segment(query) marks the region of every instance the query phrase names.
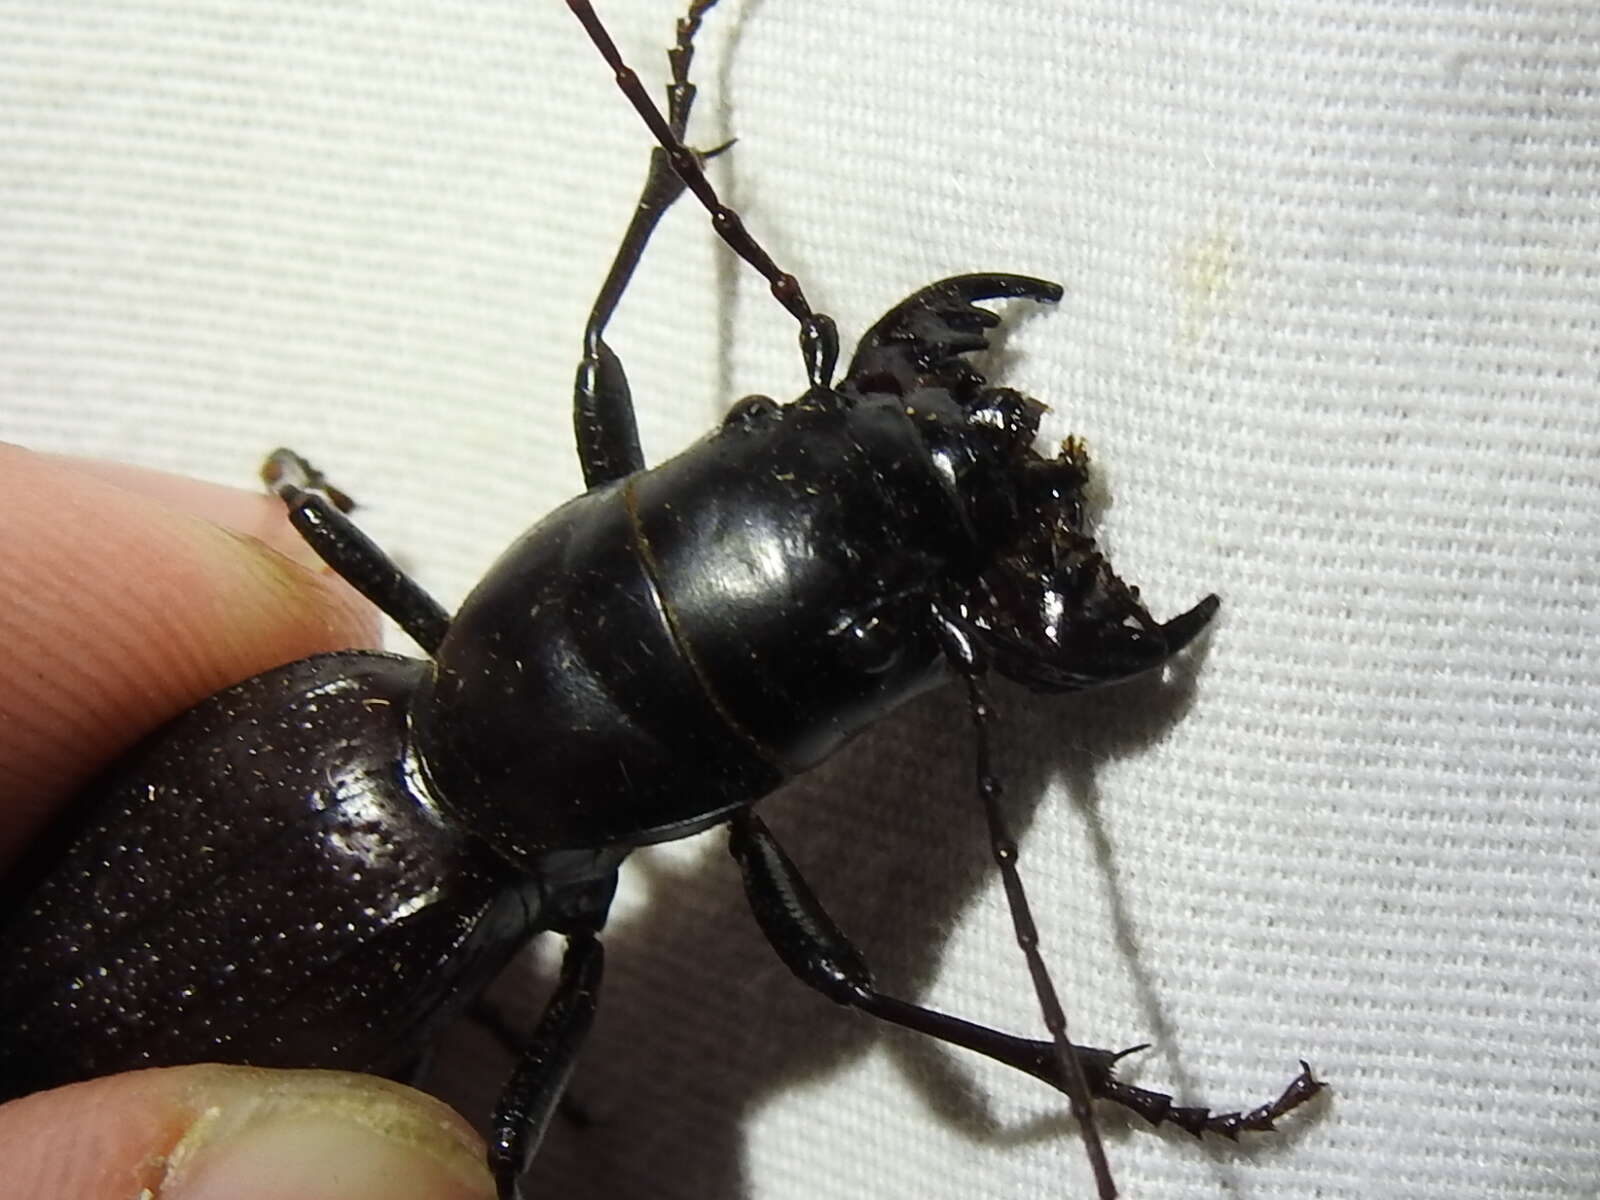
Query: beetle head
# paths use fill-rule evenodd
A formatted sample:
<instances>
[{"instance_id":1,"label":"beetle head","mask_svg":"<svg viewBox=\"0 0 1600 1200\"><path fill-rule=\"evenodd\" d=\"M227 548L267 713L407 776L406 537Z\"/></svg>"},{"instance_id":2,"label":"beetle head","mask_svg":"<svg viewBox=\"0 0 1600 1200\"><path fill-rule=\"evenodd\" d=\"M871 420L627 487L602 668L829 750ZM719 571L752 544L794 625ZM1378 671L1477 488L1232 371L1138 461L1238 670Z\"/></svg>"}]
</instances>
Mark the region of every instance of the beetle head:
<instances>
[{"instance_id":1,"label":"beetle head","mask_svg":"<svg viewBox=\"0 0 1600 1200\"><path fill-rule=\"evenodd\" d=\"M1121 680L1160 666L1196 637L1220 607L1214 594L1165 624L1156 621L1140 601L1138 590L1117 577L1087 531L1082 497L1089 478L1087 454L1077 440L1066 441L1055 459L1045 459L1032 448L1044 406L1012 389L995 387L962 355L988 348L988 332L1000 319L974 301L1012 297L1052 303L1062 295L1060 285L1025 276L988 274L954 277L921 289L886 313L862 338L840 391L856 397L892 395L918 427L935 467L960 497L968 528L971 560L956 576L950 605L985 645L997 671L1037 691L1070 691Z\"/></svg>"}]
</instances>

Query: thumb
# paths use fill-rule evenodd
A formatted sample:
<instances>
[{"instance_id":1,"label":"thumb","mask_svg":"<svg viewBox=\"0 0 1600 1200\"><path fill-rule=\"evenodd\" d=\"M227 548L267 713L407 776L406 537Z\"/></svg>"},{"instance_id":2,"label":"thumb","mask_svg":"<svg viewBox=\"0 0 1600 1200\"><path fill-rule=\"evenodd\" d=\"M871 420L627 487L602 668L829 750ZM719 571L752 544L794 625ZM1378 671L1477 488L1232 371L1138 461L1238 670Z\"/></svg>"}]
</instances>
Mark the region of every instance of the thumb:
<instances>
[{"instance_id":1,"label":"thumb","mask_svg":"<svg viewBox=\"0 0 1600 1200\"><path fill-rule=\"evenodd\" d=\"M492 1200L495 1194L481 1142L460 1117L439 1101L383 1079L332 1071L271 1071L252 1068L205 1065L141 1071L81 1083L22 1098L0 1107L0 1161L5 1164L4 1194L43 1200L403 1200Z\"/></svg>"}]
</instances>

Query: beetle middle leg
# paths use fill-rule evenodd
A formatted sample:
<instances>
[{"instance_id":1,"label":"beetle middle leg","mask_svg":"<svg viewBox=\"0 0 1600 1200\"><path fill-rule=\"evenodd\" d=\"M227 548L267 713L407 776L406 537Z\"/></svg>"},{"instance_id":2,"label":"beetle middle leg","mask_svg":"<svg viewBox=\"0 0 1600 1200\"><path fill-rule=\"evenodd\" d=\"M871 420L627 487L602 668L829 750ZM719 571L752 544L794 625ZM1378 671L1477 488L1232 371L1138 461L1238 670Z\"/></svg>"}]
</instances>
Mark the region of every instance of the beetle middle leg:
<instances>
[{"instance_id":1,"label":"beetle middle leg","mask_svg":"<svg viewBox=\"0 0 1600 1200\"><path fill-rule=\"evenodd\" d=\"M963 1047L1030 1075L1064 1093L1069 1089L1054 1042L1014 1036L878 992L865 959L831 919L797 868L759 818L745 810L731 821L730 851L739 864L749 903L767 940L785 964L803 983L841 1004L947 1044ZM1197 1136L1210 1132L1234 1139L1241 1132L1271 1130L1275 1120L1318 1093L1322 1087L1307 1064L1279 1097L1247 1112L1214 1113L1203 1107L1176 1106L1170 1096L1118 1081L1111 1072L1118 1060L1144 1046L1115 1051L1075 1044L1071 1047L1091 1096L1130 1109L1154 1125L1168 1121Z\"/></svg>"}]
</instances>

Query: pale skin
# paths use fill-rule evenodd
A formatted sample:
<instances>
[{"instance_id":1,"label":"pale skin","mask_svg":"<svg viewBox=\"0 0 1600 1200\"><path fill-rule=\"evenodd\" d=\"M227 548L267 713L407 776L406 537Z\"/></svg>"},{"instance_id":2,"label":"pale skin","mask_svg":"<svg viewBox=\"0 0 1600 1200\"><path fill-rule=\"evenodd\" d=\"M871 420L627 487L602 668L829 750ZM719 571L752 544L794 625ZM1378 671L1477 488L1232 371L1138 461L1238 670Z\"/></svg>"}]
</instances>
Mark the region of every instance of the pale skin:
<instances>
[{"instance_id":1,"label":"pale skin","mask_svg":"<svg viewBox=\"0 0 1600 1200\"><path fill-rule=\"evenodd\" d=\"M284 662L324 651L377 644L377 614L316 560L284 519L281 504L260 495L111 464L40 455L0 442L0 692L0 871L15 863L48 817L100 769L150 730L220 688ZM121 1200L143 1194L162 1200L265 1199L348 1200L382 1195L392 1200L462 1200L493 1195L477 1136L442 1104L386 1081L326 1072L268 1072L188 1066L98 1080L0 1105L0 1161L6 1162L5 1192L45 1200Z\"/></svg>"}]
</instances>

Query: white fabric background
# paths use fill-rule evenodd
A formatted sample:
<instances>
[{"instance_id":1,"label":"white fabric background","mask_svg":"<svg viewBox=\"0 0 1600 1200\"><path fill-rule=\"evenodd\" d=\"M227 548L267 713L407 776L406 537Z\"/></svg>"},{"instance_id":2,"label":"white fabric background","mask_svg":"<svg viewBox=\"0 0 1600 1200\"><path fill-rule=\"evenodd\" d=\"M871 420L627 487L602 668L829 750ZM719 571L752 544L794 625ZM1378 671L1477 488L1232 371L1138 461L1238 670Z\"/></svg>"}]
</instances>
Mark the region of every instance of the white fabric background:
<instances>
[{"instance_id":1,"label":"white fabric background","mask_svg":"<svg viewBox=\"0 0 1600 1200\"><path fill-rule=\"evenodd\" d=\"M1083 434L1104 473L1106 544L1162 616L1214 588L1226 603L1210 643L1175 679L1068 702L1001 696L1027 878L1078 1037L1098 1044L1157 1043L1129 1067L1136 1080L1228 1108L1265 1100L1309 1057L1333 1090L1280 1134L1236 1149L1106 1121L1110 1156L1129 1197L1585 1197L1600 1194L1600 800L1595 781L1600 471L1600 16L1590 4L1043 0L726 0L705 30L697 140L741 139L718 175L774 253L850 336L914 286L963 269L1014 269L1064 281L1058 312L1020 315L1006 346L1007 379L1056 407L1050 435ZM515 532L578 487L566 412L580 323L636 193L644 135L557 0L330 2L0 0L0 437L41 448L110 456L248 486L261 453L282 441L306 451L366 504L365 526L453 603ZM715 834L640 862L613 926L606 1005L575 1086L599 1124L553 1131L535 1194L697 1197L1068 1197L1088 1194L1083 1156L1059 1102L1033 1082L852 1018L800 989L758 940ZM952 695L916 706L764 810L893 991L1019 1030L1038 1026L970 794L964 712ZM684 445L744 391L792 395L803 383L791 324L685 204L669 222L615 326L653 458ZM603 7L624 51L656 80L678 0L612 0ZM455 1094L481 1104L499 1082L480 1037L453 1039Z\"/></svg>"}]
</instances>

